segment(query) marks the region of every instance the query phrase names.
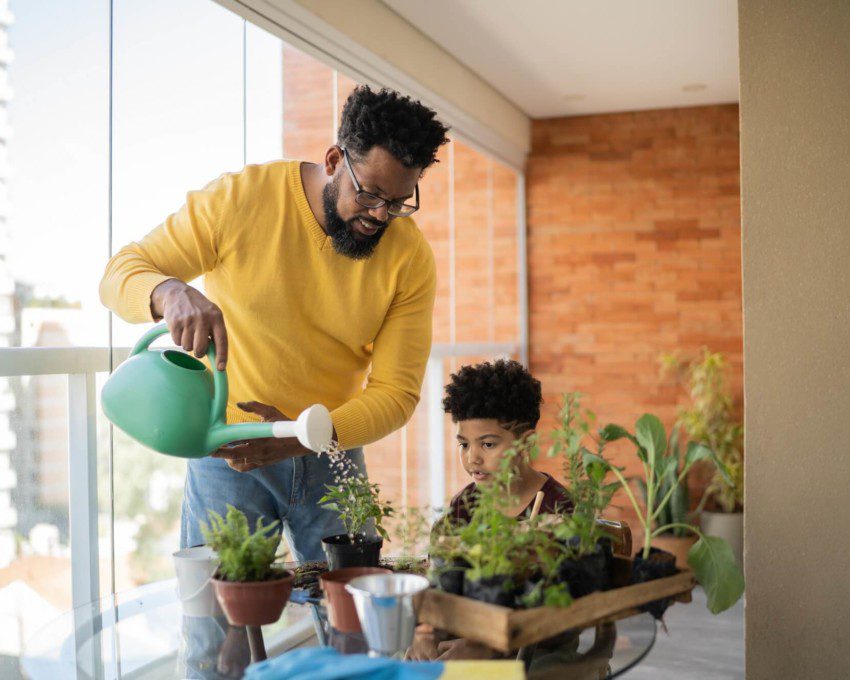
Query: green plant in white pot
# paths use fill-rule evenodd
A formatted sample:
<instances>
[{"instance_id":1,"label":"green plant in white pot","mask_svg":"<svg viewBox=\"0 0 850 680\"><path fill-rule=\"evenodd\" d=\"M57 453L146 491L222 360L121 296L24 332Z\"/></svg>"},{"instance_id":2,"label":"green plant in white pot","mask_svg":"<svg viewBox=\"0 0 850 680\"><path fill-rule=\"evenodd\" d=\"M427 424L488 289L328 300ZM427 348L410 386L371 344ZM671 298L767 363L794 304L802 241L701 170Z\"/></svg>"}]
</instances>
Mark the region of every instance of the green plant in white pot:
<instances>
[{"instance_id":1,"label":"green plant in white pot","mask_svg":"<svg viewBox=\"0 0 850 680\"><path fill-rule=\"evenodd\" d=\"M634 434L617 424L608 424L599 431L601 440L607 443L626 438L633 444L642 468L647 500L644 504L639 503L622 470L598 455L586 451L584 459L603 465L614 474L633 506L644 531L644 543L634 562L632 582L642 582L671 575L676 572L675 561L672 555L651 547L652 538L677 527L698 536L698 541L688 550L687 561L697 581L706 590L708 609L716 614L732 606L743 595L744 585L743 575L725 539L705 535L696 527L684 521L659 525L659 519L670 502L677 487L683 482L693 465L701 461L710 461L723 473L724 468L711 449L697 442L690 442L683 460L669 447L665 430L660 420L655 415L645 414L637 421ZM668 603L662 600L651 604L648 609L656 616L662 615ZM667 485L662 495L662 482L673 468L680 470L674 484Z\"/></svg>"},{"instance_id":2,"label":"green plant in white pot","mask_svg":"<svg viewBox=\"0 0 850 680\"><path fill-rule=\"evenodd\" d=\"M665 369L676 373L687 389L691 402L688 407L680 410L677 423L690 440L704 444L713 450L723 465L724 475L715 470L697 509L701 516L702 529L705 534L725 538L731 547L740 566L743 562L743 426L735 414L734 403L726 382L727 364L722 354L711 352L704 347L699 357L689 363L674 355L666 355L661 359Z\"/></svg>"}]
</instances>

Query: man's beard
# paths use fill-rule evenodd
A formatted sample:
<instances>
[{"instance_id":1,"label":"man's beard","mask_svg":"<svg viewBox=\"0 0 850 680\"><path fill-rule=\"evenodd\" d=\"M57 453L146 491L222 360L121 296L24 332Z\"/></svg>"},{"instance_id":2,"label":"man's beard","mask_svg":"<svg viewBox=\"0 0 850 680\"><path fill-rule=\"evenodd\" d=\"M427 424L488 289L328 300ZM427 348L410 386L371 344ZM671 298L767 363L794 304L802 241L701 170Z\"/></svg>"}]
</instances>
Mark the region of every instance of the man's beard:
<instances>
[{"instance_id":1,"label":"man's beard","mask_svg":"<svg viewBox=\"0 0 850 680\"><path fill-rule=\"evenodd\" d=\"M369 258L386 230L386 227L379 229L373 236L366 236L356 232L351 224L344 221L340 216L336 207L338 196L338 178L324 187L322 195L326 226L326 232L331 238L334 249L337 253L355 260Z\"/></svg>"}]
</instances>

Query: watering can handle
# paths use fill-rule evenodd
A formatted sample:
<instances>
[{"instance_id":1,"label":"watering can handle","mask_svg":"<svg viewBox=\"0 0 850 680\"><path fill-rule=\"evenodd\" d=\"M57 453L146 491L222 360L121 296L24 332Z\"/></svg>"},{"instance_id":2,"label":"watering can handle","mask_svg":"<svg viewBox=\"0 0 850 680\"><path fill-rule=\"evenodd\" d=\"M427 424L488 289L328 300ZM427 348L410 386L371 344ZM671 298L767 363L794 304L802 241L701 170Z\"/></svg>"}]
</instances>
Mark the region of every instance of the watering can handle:
<instances>
[{"instance_id":1,"label":"watering can handle","mask_svg":"<svg viewBox=\"0 0 850 680\"><path fill-rule=\"evenodd\" d=\"M129 356L134 356L148 349L151 344L158 338L168 333L169 329L165 323L161 323L154 326L145 333L136 343L131 351Z\"/></svg>"},{"instance_id":2,"label":"watering can handle","mask_svg":"<svg viewBox=\"0 0 850 680\"><path fill-rule=\"evenodd\" d=\"M210 338L207 355L213 375L214 387L214 397L211 407L210 422L211 426L224 423L225 411L228 398L228 385L225 372L218 371L214 343ZM148 330L137 342L130 353L130 358L148 349L151 344L158 338L170 332L166 323L160 323Z\"/></svg>"}]
</instances>

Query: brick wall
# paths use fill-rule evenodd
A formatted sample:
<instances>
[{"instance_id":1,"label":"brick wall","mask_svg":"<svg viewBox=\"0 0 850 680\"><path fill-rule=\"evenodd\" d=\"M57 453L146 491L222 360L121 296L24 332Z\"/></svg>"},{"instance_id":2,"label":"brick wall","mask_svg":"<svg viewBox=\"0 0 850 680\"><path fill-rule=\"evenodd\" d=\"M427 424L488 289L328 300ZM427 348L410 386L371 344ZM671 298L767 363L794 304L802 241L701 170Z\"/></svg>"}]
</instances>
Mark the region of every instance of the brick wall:
<instances>
[{"instance_id":1,"label":"brick wall","mask_svg":"<svg viewBox=\"0 0 850 680\"><path fill-rule=\"evenodd\" d=\"M533 373L543 382L546 403L543 430L550 428L560 393L579 389L602 423L613 421L629 426L645 411L657 413L669 427L675 418L677 404L685 403L684 391L659 373L658 355L675 350L694 355L702 345L724 353L730 362L730 385L740 401L742 390L741 244L739 204L738 106L727 105L540 120L533 123L533 146L527 169L528 249L530 300L530 362Z\"/></svg>"}]
</instances>

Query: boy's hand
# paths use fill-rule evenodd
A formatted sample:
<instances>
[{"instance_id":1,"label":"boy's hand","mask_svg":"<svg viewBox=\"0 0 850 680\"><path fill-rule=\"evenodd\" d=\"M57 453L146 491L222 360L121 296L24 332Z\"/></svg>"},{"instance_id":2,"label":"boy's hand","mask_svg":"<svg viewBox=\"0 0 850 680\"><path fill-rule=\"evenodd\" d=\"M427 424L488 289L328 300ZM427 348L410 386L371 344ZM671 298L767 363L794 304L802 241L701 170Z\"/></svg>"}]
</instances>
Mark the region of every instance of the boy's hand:
<instances>
[{"instance_id":1,"label":"boy's hand","mask_svg":"<svg viewBox=\"0 0 850 680\"><path fill-rule=\"evenodd\" d=\"M415 631L413 642L407 650L405 654L405 660L416 661L432 661L438 659L439 653L437 643L437 638L431 626L423 624L418 626Z\"/></svg>"},{"instance_id":2,"label":"boy's hand","mask_svg":"<svg viewBox=\"0 0 850 680\"><path fill-rule=\"evenodd\" d=\"M437 659L438 661L461 660L485 660L497 658L499 653L482 644L467 639L462 638L441 642L437 646L438 650L441 654Z\"/></svg>"}]
</instances>

